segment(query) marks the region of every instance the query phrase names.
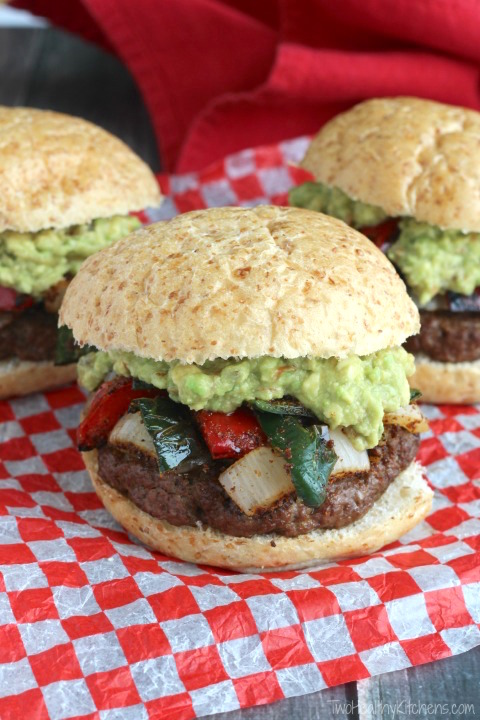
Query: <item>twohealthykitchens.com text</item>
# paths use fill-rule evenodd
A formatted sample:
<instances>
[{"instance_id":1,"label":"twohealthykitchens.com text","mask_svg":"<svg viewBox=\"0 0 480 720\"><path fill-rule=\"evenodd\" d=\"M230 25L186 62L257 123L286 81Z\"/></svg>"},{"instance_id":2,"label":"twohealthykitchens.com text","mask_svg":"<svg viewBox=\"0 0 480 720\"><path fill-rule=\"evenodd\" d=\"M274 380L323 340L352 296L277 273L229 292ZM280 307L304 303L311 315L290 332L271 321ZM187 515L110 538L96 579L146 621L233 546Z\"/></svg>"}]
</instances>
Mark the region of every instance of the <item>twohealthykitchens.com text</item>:
<instances>
[{"instance_id":1,"label":"twohealthykitchens.com text","mask_svg":"<svg viewBox=\"0 0 480 720\"><path fill-rule=\"evenodd\" d=\"M331 700L333 715L341 717L348 717L358 713L360 718L386 718L390 720L399 720L406 717L424 717L435 716L472 718L477 716L475 712L476 708L474 703L458 703L440 702L430 703L414 702L410 700L405 700L394 703L390 703L378 701L371 702ZM480 707L479 709L478 717L480 717Z\"/></svg>"}]
</instances>

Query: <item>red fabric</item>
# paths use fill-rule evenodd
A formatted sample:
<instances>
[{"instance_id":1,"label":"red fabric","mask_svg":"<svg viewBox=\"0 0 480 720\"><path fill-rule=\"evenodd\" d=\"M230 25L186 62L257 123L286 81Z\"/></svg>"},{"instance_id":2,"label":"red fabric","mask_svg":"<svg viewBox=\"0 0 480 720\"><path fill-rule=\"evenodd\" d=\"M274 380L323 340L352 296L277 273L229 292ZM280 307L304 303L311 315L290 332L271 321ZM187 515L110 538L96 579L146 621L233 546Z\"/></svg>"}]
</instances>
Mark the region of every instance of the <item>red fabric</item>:
<instances>
[{"instance_id":1,"label":"red fabric","mask_svg":"<svg viewBox=\"0 0 480 720\"><path fill-rule=\"evenodd\" d=\"M412 94L480 109L479 71L480 51L480 4L475 0L304 0L135 0L69 0L68 4L50 0L18 0L14 4L50 18L55 23L115 50L134 74L151 114L166 169L182 172L198 169L233 151L316 131L331 116L366 97L401 94Z\"/></svg>"}]
</instances>

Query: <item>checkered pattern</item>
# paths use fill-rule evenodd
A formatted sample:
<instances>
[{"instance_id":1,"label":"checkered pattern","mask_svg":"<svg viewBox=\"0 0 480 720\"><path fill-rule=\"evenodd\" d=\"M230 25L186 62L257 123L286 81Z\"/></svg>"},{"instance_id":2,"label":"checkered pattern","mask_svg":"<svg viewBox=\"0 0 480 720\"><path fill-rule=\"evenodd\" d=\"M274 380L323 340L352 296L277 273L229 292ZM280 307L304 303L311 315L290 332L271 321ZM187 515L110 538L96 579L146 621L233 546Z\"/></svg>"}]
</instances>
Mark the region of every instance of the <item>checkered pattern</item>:
<instances>
[{"instance_id":1,"label":"checkered pattern","mask_svg":"<svg viewBox=\"0 0 480 720\"><path fill-rule=\"evenodd\" d=\"M64 720L81 717L90 720L185 719L273 701L456 654L480 644L480 407L425 406L432 427L421 444L420 457L436 493L432 515L407 536L372 557L332 564L309 572L283 572L260 576L231 573L174 561L133 543L100 505L72 440L84 397L77 386L0 404L0 720ZM218 163L203 174L160 179L164 190L170 193L165 207L147 214L150 220L210 204L283 202L288 186L302 177L290 162L302 156L307 141L300 139L275 147L243 152Z\"/></svg>"},{"instance_id":2,"label":"checkered pattern","mask_svg":"<svg viewBox=\"0 0 480 720\"><path fill-rule=\"evenodd\" d=\"M201 208L230 205L251 206L262 204L287 204L288 190L294 185L312 177L296 165L304 154L309 141L308 137L302 137L276 145L246 150L218 161L200 174L192 173L179 176L159 176L159 182L166 199L161 207L147 212L147 219L152 221L169 219L177 214Z\"/></svg>"}]
</instances>

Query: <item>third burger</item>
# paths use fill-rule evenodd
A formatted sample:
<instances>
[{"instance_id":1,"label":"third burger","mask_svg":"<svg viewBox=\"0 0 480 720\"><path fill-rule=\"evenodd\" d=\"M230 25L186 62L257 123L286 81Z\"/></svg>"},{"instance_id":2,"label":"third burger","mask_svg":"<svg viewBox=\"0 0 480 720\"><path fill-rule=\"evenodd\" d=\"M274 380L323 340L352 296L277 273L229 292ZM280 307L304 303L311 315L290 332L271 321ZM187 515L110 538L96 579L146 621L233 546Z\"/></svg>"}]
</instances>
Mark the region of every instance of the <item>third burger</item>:
<instances>
[{"instance_id":1,"label":"third burger","mask_svg":"<svg viewBox=\"0 0 480 720\"><path fill-rule=\"evenodd\" d=\"M398 97L365 101L328 122L313 140L301 165L314 175L315 182L306 182L290 191L290 204L324 212L339 218L361 231L383 249L401 274L420 309L422 331L405 346L416 355L416 373L411 379L413 386L420 389L426 402L480 402L480 113L417 98Z\"/></svg>"}]
</instances>

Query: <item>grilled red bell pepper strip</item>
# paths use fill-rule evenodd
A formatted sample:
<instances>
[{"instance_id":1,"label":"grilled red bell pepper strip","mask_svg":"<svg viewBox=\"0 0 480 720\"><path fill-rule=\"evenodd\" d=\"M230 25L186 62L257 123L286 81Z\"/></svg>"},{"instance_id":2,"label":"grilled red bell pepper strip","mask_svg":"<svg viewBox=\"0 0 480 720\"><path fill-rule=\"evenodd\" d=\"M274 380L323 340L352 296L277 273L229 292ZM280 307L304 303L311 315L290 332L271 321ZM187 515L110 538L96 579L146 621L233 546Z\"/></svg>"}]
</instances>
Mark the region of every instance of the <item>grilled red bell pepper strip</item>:
<instances>
[{"instance_id":1,"label":"grilled red bell pepper strip","mask_svg":"<svg viewBox=\"0 0 480 720\"><path fill-rule=\"evenodd\" d=\"M32 306L34 303L34 298L28 295L18 293L12 288L0 286L0 312L21 312Z\"/></svg>"},{"instance_id":2,"label":"grilled red bell pepper strip","mask_svg":"<svg viewBox=\"0 0 480 720\"><path fill-rule=\"evenodd\" d=\"M366 226L359 229L359 231L371 240L375 245L381 249L388 242L393 239L397 231L398 225L398 221L395 219L389 219L375 226Z\"/></svg>"},{"instance_id":3,"label":"grilled red bell pepper strip","mask_svg":"<svg viewBox=\"0 0 480 720\"><path fill-rule=\"evenodd\" d=\"M239 458L258 447L267 444L267 439L254 413L247 408L242 407L229 414L202 410L195 415L201 432L213 459Z\"/></svg>"},{"instance_id":4,"label":"grilled red bell pepper strip","mask_svg":"<svg viewBox=\"0 0 480 720\"><path fill-rule=\"evenodd\" d=\"M133 389L131 378L117 377L102 384L93 397L87 410L87 414L81 422L77 430L77 444L80 451L87 451L99 447L107 442L110 433L118 421L128 411L131 401L138 398L152 398L164 392L155 388Z\"/></svg>"}]
</instances>

